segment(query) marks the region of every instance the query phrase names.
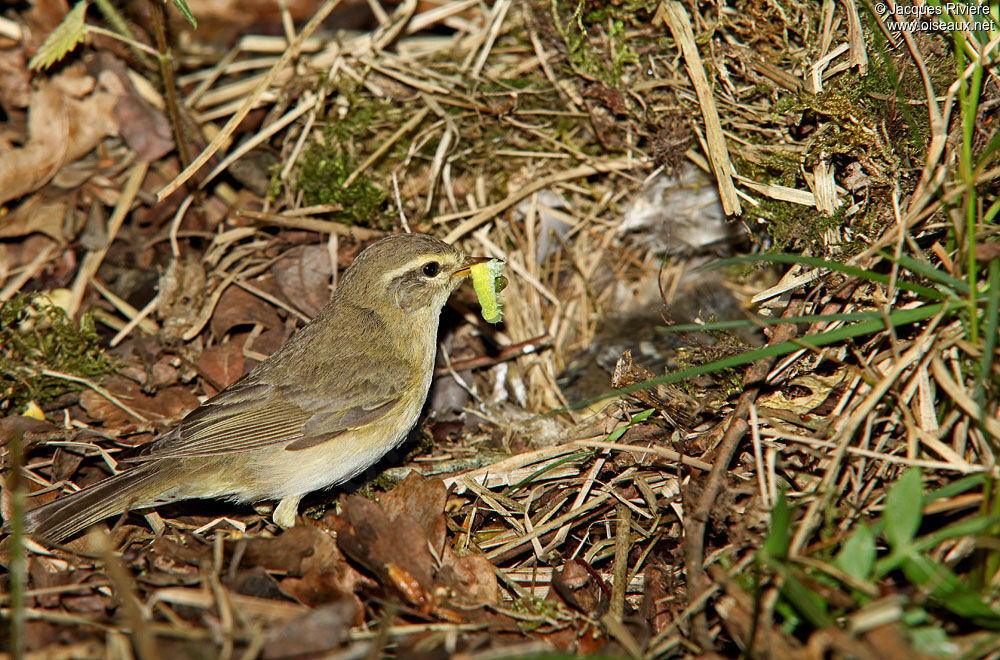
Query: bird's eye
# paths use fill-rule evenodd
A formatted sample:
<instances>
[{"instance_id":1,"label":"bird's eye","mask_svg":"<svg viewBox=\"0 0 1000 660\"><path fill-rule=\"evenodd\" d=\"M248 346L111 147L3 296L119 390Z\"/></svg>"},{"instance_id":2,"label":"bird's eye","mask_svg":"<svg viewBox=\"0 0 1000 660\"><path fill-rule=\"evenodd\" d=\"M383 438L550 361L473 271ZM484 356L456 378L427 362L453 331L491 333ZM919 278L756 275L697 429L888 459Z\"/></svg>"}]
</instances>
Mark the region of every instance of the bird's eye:
<instances>
[{"instance_id":1,"label":"bird's eye","mask_svg":"<svg viewBox=\"0 0 1000 660\"><path fill-rule=\"evenodd\" d=\"M440 272L440 263L433 261L424 265L422 269L423 274L429 278L434 277Z\"/></svg>"}]
</instances>

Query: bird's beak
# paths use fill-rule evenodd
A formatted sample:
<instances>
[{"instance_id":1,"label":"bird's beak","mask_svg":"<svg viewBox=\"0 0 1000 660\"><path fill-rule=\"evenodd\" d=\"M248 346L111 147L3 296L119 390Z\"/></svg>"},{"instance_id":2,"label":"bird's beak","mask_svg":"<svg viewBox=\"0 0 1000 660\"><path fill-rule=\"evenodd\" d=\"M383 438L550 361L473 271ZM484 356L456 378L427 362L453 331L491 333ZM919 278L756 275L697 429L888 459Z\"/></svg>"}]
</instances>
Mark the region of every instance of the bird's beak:
<instances>
[{"instance_id":1,"label":"bird's beak","mask_svg":"<svg viewBox=\"0 0 1000 660\"><path fill-rule=\"evenodd\" d=\"M491 261L491 257L468 257L463 263L461 267L452 274L452 277L464 277L470 274L470 269L477 264L484 263Z\"/></svg>"}]
</instances>

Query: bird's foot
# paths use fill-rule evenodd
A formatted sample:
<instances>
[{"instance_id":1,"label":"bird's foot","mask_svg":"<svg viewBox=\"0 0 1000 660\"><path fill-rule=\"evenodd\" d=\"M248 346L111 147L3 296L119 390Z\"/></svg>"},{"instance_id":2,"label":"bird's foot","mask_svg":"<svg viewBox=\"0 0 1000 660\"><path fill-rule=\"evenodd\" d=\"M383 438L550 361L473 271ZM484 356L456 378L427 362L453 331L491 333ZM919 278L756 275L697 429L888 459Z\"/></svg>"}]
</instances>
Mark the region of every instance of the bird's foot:
<instances>
[{"instance_id":1,"label":"bird's foot","mask_svg":"<svg viewBox=\"0 0 1000 660\"><path fill-rule=\"evenodd\" d=\"M298 506L302 496L294 496L281 499L274 510L272 516L273 521L279 526L284 529L294 527L298 510Z\"/></svg>"}]
</instances>

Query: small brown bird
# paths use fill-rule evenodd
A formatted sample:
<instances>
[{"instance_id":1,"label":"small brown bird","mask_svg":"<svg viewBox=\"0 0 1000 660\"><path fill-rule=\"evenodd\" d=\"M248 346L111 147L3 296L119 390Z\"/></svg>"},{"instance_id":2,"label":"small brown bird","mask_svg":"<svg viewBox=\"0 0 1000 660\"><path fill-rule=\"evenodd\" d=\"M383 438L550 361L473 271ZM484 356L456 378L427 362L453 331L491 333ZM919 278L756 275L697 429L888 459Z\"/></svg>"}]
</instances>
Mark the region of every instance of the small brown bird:
<instances>
[{"instance_id":1,"label":"small brown bird","mask_svg":"<svg viewBox=\"0 0 1000 660\"><path fill-rule=\"evenodd\" d=\"M450 294L474 265L488 260L467 257L448 244L427 235L407 234L384 238L363 251L346 271L331 300L320 313L268 359L186 416L178 426L144 446L134 466L105 480L27 512L24 529L40 537L57 543L108 517L124 512L190 498L224 498L239 502L279 500L272 517L280 527L293 527L300 499L309 492L341 483L364 471L401 442L416 422L432 380L439 315Z\"/></svg>"}]
</instances>

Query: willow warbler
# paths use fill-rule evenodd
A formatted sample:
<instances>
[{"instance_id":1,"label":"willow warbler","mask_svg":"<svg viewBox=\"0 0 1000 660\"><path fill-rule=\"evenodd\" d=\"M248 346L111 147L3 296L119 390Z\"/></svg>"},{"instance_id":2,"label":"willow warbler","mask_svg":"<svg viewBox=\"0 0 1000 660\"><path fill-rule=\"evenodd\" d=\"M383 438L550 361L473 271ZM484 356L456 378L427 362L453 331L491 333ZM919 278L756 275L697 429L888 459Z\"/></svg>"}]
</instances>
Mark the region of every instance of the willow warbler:
<instances>
[{"instance_id":1,"label":"willow warbler","mask_svg":"<svg viewBox=\"0 0 1000 660\"><path fill-rule=\"evenodd\" d=\"M448 298L472 266L489 260L465 257L459 250L429 235L405 234L384 238L364 250L348 268L327 306L272 356L186 416L177 427L148 443L126 471L27 512L25 530L56 543L111 515L189 498L224 498L239 502L278 500L272 519L282 527L294 526L299 501L306 493L344 482L365 470L401 442L416 422L428 392L433 373L439 315Z\"/></svg>"}]
</instances>

